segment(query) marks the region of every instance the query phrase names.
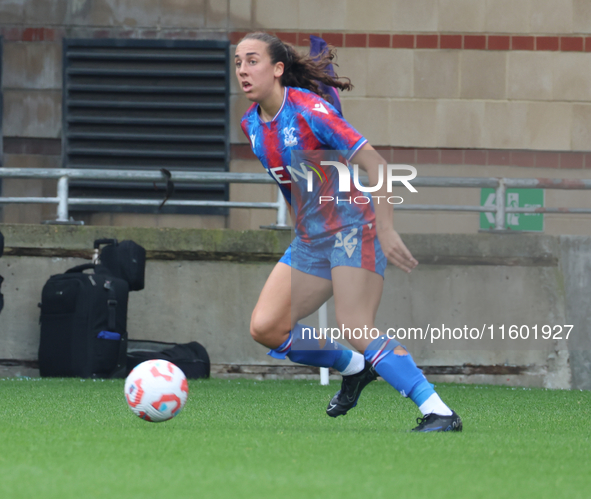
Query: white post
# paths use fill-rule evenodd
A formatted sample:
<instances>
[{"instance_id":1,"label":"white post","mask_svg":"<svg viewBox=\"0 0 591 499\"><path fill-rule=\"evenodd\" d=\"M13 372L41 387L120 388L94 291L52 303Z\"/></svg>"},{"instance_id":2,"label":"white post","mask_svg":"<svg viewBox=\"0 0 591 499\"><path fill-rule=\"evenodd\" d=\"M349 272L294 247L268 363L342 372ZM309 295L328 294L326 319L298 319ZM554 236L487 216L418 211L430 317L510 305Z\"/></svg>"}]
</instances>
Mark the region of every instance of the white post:
<instances>
[{"instance_id":1,"label":"white post","mask_svg":"<svg viewBox=\"0 0 591 499\"><path fill-rule=\"evenodd\" d=\"M318 313L319 315L319 327L325 331L327 327L327 306L326 301L319 309ZM320 385L329 385L329 368L320 367Z\"/></svg>"},{"instance_id":2,"label":"white post","mask_svg":"<svg viewBox=\"0 0 591 499\"><path fill-rule=\"evenodd\" d=\"M279 227L285 227L287 218L287 208L285 200L283 194L278 186L277 202L278 206L277 215L277 220L276 225Z\"/></svg>"},{"instance_id":3,"label":"white post","mask_svg":"<svg viewBox=\"0 0 591 499\"><path fill-rule=\"evenodd\" d=\"M57 214L57 222L69 222L68 203L69 189L68 180L68 176L63 176L59 178L57 185L57 195L58 199Z\"/></svg>"}]
</instances>

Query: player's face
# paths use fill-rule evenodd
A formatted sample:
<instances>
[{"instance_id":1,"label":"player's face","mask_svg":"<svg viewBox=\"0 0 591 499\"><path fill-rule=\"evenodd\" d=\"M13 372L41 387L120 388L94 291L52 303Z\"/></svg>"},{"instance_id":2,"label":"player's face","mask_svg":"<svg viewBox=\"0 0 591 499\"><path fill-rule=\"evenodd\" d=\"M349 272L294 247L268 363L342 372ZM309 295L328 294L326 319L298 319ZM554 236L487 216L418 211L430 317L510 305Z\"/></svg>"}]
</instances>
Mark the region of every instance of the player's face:
<instances>
[{"instance_id":1,"label":"player's face","mask_svg":"<svg viewBox=\"0 0 591 499\"><path fill-rule=\"evenodd\" d=\"M235 62L236 74L239 84L249 100L256 102L261 102L271 95L276 81L283 72L283 63L272 64L270 56L267 49L267 44L263 41L252 39L245 39L237 46L235 54Z\"/></svg>"}]
</instances>

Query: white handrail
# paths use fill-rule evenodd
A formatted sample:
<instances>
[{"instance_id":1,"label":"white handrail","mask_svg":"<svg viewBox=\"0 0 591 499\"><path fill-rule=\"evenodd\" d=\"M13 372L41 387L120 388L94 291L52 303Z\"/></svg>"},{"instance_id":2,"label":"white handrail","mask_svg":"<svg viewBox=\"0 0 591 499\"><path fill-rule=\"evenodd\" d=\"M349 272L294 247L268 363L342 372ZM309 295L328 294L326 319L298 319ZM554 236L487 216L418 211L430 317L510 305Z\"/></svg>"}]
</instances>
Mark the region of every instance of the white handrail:
<instances>
[{"instance_id":1,"label":"white handrail","mask_svg":"<svg viewBox=\"0 0 591 499\"><path fill-rule=\"evenodd\" d=\"M492 188L496 189L496 204L488 206L452 205L396 205L395 210L430 211L455 211L490 212L495 214L495 230L504 230L504 219L507 213L556 213L591 214L591 209L581 208L506 207L505 202L505 193L507 188L534 188L574 190L591 189L591 180L583 179L513 178L477 177L418 177L412 180L412 185L418 187L447 187ZM145 181L150 182L166 181L164 174L155 170L62 169L10 168L0 168L0 178L58 179L57 197L0 197L0 204L57 204L57 222L65 222L69 220L69 207L79 205L158 206L162 201L141 199L69 198L69 180ZM266 173L194 172L180 172L174 171L171 180L176 183L194 182L205 183L245 183L266 184L275 183ZM216 207L239 208L277 209L277 227L286 227L287 209L279 189L276 202L242 202L224 201L168 200L167 205L174 206Z\"/></svg>"}]
</instances>

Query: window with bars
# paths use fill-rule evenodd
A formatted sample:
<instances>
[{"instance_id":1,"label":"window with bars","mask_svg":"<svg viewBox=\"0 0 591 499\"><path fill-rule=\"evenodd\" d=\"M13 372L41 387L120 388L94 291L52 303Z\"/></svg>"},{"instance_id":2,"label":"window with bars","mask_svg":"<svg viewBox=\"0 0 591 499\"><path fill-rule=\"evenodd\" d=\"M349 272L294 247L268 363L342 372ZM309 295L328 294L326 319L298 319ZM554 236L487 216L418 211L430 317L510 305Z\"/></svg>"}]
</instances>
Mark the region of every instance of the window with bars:
<instances>
[{"instance_id":1,"label":"window with bars","mask_svg":"<svg viewBox=\"0 0 591 499\"><path fill-rule=\"evenodd\" d=\"M63 110L63 164L68 168L160 170L224 172L228 170L229 156L229 43L224 41L150 40L94 40L64 39ZM70 187L71 197L108 198L163 199L164 192L145 182L72 181ZM76 207L76 211L98 211L226 214L226 208L164 206L160 211L157 207L104 206L98 207L90 204ZM228 185L222 184L176 184L173 199L228 200Z\"/></svg>"}]
</instances>

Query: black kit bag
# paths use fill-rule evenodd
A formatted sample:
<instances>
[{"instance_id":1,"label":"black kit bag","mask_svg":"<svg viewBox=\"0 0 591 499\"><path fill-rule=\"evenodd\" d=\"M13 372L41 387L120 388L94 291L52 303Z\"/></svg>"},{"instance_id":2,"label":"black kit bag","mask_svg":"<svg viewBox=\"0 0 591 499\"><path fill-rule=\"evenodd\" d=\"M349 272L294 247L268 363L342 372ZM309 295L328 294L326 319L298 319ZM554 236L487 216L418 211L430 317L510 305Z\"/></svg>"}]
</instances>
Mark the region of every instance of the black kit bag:
<instances>
[{"instance_id":1,"label":"black kit bag","mask_svg":"<svg viewBox=\"0 0 591 499\"><path fill-rule=\"evenodd\" d=\"M41 376L56 376L90 378L102 378L123 377L126 367L128 283L105 273L84 273L84 270L95 269L95 264L84 264L70 269L63 274L51 276L42 290L41 313L41 332L39 352L39 367Z\"/></svg>"},{"instance_id":2,"label":"black kit bag","mask_svg":"<svg viewBox=\"0 0 591 499\"><path fill-rule=\"evenodd\" d=\"M118 242L117 239L98 239L94 241L95 257L99 260L101 265L113 276L124 280L128 282L130 291L138 291L144 289L145 281L145 272L146 252L144 248L133 241L129 240ZM101 245L106 245L101 249L99 254L99 249Z\"/></svg>"},{"instance_id":3,"label":"black kit bag","mask_svg":"<svg viewBox=\"0 0 591 499\"><path fill-rule=\"evenodd\" d=\"M162 359L171 362L181 369L188 379L210 378L210 361L209 356L205 348L199 343L195 341L184 344L180 344L142 340L129 340L128 344L127 359L127 375L139 364L145 361L155 359Z\"/></svg>"}]
</instances>

